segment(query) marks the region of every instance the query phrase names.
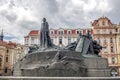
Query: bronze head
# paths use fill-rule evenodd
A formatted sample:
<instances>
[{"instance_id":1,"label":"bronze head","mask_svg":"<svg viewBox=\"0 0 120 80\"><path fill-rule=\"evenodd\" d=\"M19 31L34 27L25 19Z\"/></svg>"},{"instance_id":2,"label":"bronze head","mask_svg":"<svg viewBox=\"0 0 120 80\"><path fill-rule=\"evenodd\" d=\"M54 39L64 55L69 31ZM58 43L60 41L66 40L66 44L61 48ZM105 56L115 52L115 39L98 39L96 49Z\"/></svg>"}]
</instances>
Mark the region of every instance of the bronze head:
<instances>
[{"instance_id":1,"label":"bronze head","mask_svg":"<svg viewBox=\"0 0 120 80\"><path fill-rule=\"evenodd\" d=\"M43 22L46 22L46 18L43 18Z\"/></svg>"}]
</instances>

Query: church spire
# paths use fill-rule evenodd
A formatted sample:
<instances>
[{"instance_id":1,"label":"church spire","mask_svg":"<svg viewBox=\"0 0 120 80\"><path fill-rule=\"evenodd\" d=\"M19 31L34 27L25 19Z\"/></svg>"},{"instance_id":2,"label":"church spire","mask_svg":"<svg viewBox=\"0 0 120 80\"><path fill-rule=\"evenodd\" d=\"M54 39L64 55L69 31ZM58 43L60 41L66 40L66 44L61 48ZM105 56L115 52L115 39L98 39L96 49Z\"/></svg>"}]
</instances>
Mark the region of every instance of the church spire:
<instances>
[{"instance_id":1,"label":"church spire","mask_svg":"<svg viewBox=\"0 0 120 80\"><path fill-rule=\"evenodd\" d=\"M4 36L3 29L2 30L0 36L0 41L3 41Z\"/></svg>"}]
</instances>

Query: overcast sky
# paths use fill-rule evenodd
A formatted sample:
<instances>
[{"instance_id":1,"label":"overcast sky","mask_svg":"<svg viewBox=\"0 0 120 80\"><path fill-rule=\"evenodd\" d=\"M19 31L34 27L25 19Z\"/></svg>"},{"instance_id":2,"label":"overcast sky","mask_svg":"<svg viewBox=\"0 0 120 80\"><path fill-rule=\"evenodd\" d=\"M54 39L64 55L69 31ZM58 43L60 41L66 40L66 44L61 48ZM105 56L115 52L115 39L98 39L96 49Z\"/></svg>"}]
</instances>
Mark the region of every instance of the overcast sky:
<instances>
[{"instance_id":1,"label":"overcast sky","mask_svg":"<svg viewBox=\"0 0 120 80\"><path fill-rule=\"evenodd\" d=\"M90 27L90 23L92 20L92 22L100 17L105 16L109 18L113 23L118 24L120 21L120 7L119 9L120 4L120 0L0 0L0 29L3 29L4 31L6 41L7 40L16 41L22 43L24 42L24 36L26 36L30 30L39 29L40 29L40 25L43 17L46 17L48 22L50 26L50 28L56 28L60 27L65 28L88 28Z\"/></svg>"}]
</instances>

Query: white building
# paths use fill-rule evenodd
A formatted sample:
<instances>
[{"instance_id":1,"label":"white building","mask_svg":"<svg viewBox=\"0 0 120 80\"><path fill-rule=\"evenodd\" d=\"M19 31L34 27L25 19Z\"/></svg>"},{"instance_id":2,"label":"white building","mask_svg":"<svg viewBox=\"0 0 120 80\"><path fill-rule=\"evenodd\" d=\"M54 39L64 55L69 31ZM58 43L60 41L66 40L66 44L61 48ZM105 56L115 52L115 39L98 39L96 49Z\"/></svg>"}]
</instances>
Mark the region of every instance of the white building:
<instances>
[{"instance_id":1,"label":"white building","mask_svg":"<svg viewBox=\"0 0 120 80\"><path fill-rule=\"evenodd\" d=\"M82 34L86 34L86 33L88 29L78 29L80 28L76 29L66 29L60 28L58 29L50 29L50 35L52 42L56 45L61 47L66 46L71 43L75 41L77 41L78 35L80 32L80 30ZM39 30L31 30L28 35L24 37L25 46L27 46L25 47L31 46L35 44L39 45L40 43L39 39L40 41L39 37L40 39L39 32L40 34Z\"/></svg>"}]
</instances>

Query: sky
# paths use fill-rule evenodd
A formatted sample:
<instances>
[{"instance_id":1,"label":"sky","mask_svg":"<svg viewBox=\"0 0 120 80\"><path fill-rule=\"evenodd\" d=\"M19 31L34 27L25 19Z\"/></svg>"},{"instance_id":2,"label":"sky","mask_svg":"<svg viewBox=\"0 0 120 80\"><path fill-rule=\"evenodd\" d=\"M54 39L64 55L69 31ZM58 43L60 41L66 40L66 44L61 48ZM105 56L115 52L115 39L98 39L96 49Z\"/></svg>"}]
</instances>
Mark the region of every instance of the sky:
<instances>
[{"instance_id":1,"label":"sky","mask_svg":"<svg viewBox=\"0 0 120 80\"><path fill-rule=\"evenodd\" d=\"M119 7L120 3L120 0L0 0L0 33L3 28L5 39L5 40L10 41L21 43L23 44L24 42L24 36L28 35L29 31L34 30L39 30L41 26L43 16L44 17L46 18L50 28L89 28L90 26L90 22L92 22L100 17L105 16L109 18L114 24L118 24L120 21L120 11Z\"/></svg>"}]
</instances>

